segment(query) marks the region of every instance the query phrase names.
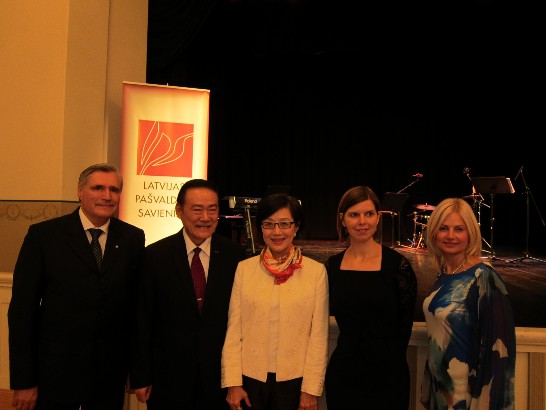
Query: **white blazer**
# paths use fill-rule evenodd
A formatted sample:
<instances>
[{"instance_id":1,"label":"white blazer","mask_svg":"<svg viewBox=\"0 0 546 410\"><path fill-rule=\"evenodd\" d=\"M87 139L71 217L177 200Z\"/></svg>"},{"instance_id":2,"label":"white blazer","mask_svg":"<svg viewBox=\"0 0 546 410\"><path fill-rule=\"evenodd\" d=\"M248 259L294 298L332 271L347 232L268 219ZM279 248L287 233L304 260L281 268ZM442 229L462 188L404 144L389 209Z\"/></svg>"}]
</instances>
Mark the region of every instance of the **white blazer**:
<instances>
[{"instance_id":1,"label":"white blazer","mask_svg":"<svg viewBox=\"0 0 546 410\"><path fill-rule=\"evenodd\" d=\"M230 301L228 327L222 353L222 387L242 386L242 375L265 382L267 378L268 366L269 318L273 286L280 286L279 327L276 378L278 382L303 377L301 391L317 396L322 395L325 374L328 358L329 318L328 284L326 270L323 264L304 256L302 262L302 268L295 270L293 275L282 285L274 285L274 278L260 262L260 255L239 262L237 268Z\"/></svg>"}]
</instances>

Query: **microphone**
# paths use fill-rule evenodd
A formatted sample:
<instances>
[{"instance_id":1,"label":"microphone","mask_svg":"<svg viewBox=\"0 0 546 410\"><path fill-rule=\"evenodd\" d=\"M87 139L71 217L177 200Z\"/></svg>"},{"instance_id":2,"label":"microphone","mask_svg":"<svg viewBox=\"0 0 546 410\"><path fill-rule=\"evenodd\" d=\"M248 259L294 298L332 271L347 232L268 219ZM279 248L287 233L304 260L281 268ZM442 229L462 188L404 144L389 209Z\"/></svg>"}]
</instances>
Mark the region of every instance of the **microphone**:
<instances>
[{"instance_id":1,"label":"microphone","mask_svg":"<svg viewBox=\"0 0 546 410\"><path fill-rule=\"evenodd\" d=\"M515 182L517 179L523 171L523 165L522 165L519 170L514 179Z\"/></svg>"},{"instance_id":2,"label":"microphone","mask_svg":"<svg viewBox=\"0 0 546 410\"><path fill-rule=\"evenodd\" d=\"M423 177L423 174L421 173L417 173L411 176L414 177L419 178Z\"/></svg>"},{"instance_id":3,"label":"microphone","mask_svg":"<svg viewBox=\"0 0 546 410\"><path fill-rule=\"evenodd\" d=\"M476 190L472 182L470 175L471 168L467 167L464 167L463 170L463 172L471 182L472 184L472 195L474 196L476 194Z\"/></svg>"}]
</instances>

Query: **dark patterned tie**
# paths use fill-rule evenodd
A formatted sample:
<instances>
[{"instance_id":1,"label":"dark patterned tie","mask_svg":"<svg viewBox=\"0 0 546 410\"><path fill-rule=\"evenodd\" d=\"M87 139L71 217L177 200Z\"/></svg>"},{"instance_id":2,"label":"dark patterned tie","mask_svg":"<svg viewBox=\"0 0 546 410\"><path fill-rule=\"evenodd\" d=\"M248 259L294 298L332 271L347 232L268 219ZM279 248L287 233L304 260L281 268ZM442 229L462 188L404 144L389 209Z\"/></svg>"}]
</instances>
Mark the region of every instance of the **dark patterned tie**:
<instances>
[{"instance_id":1,"label":"dark patterned tie","mask_svg":"<svg viewBox=\"0 0 546 410\"><path fill-rule=\"evenodd\" d=\"M92 249L96 259L99 270L100 271L102 271L102 261L103 259L102 250L98 239L103 232L101 229L89 229L89 231L92 237L91 244Z\"/></svg>"},{"instance_id":2,"label":"dark patterned tie","mask_svg":"<svg viewBox=\"0 0 546 410\"><path fill-rule=\"evenodd\" d=\"M191 269L195 292L196 294L199 310L201 310L203 304L206 286L206 279L205 275L204 268L200 259L199 254L201 250L198 246L194 250L194 254L191 265Z\"/></svg>"}]
</instances>

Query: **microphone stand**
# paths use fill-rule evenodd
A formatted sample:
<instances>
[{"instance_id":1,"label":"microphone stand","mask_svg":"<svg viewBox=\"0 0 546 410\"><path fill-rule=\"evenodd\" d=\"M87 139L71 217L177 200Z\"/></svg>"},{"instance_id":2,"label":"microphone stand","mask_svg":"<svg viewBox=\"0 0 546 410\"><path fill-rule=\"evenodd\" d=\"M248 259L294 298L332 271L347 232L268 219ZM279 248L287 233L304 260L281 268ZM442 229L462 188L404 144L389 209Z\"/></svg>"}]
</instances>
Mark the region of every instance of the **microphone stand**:
<instances>
[{"instance_id":1,"label":"microphone stand","mask_svg":"<svg viewBox=\"0 0 546 410\"><path fill-rule=\"evenodd\" d=\"M540 262L546 263L546 260L539 259L531 256L529 252L530 215L530 197L533 201L533 203L541 220L543 226L546 226L546 224L540 213L540 211L535 201L530 188L527 183L525 179L523 171L523 167L520 167L520 173L525 186L526 204L526 245L525 250L523 253L524 256L514 259L507 261L508 262L519 262L528 259Z\"/></svg>"},{"instance_id":2,"label":"microphone stand","mask_svg":"<svg viewBox=\"0 0 546 410\"><path fill-rule=\"evenodd\" d=\"M418 182L420 177L416 177L417 179L413 181L409 184L400 190L395 193L401 193L417 182Z\"/></svg>"},{"instance_id":3,"label":"microphone stand","mask_svg":"<svg viewBox=\"0 0 546 410\"><path fill-rule=\"evenodd\" d=\"M472 194L463 198L472 198L472 207L477 218L478 224L481 229L481 206L483 205L489 208L491 207L485 203L482 194L477 192L471 177L470 176L470 168L466 168L462 171L467 177L471 183ZM482 252L492 254L492 247L482 235L482 242L487 246L488 250L482 248Z\"/></svg>"},{"instance_id":4,"label":"microphone stand","mask_svg":"<svg viewBox=\"0 0 546 410\"><path fill-rule=\"evenodd\" d=\"M404 187L400 190L395 193L399 194L403 192L414 184L418 182L421 176L416 176L416 179L406 186ZM404 246L400 244L401 232L400 214L398 214L398 246ZM414 229L412 245L412 248L415 242L416 230L416 215L414 212ZM391 219L393 223L394 223L394 219ZM391 214L392 218L395 216Z\"/></svg>"}]
</instances>

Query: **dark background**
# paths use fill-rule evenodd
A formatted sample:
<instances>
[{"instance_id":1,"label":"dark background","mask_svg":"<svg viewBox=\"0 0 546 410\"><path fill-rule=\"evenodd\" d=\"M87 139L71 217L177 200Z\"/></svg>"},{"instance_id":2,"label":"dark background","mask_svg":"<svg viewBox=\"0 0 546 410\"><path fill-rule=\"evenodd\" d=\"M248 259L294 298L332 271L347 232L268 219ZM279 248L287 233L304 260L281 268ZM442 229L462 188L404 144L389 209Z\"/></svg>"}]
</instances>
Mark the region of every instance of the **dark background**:
<instances>
[{"instance_id":1,"label":"dark background","mask_svg":"<svg viewBox=\"0 0 546 410\"><path fill-rule=\"evenodd\" d=\"M410 194L402 212L401 240L412 237L414 204L436 204L445 197L471 195L473 186L463 169L469 167L471 177L502 176L511 178L517 193L494 195L494 248L528 249L532 255L546 255L545 227L546 205L543 111L539 111L544 89L538 73L544 70L532 12L522 19L514 8L485 1L442 6L391 2L266 1L149 0L149 19L147 83L210 89L210 109L208 177L219 185L222 195L261 197L268 185L289 185L305 206L306 222L302 230L303 239L336 239L335 224L337 203L344 191L356 184L370 185L382 200L386 192L404 191ZM491 198L487 193L481 209L482 234L490 242ZM526 180L529 191L529 238L526 233ZM515 178L523 165L523 174ZM420 172L423 178L411 177Z\"/></svg>"}]
</instances>

